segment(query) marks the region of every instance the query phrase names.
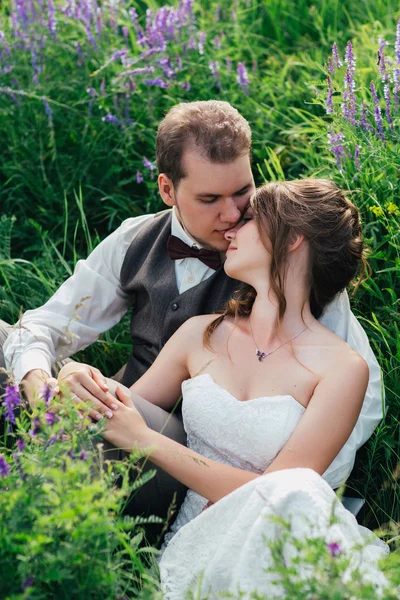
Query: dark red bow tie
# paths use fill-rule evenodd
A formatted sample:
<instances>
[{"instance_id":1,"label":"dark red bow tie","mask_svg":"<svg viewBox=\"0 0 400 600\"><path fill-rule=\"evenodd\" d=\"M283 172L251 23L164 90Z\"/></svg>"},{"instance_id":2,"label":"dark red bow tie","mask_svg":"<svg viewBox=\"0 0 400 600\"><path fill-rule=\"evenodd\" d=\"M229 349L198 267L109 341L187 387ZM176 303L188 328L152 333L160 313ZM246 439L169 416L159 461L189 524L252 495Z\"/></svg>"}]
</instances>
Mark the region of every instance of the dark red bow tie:
<instances>
[{"instance_id":1,"label":"dark red bow tie","mask_svg":"<svg viewBox=\"0 0 400 600\"><path fill-rule=\"evenodd\" d=\"M206 249L196 249L192 248L176 236L170 235L167 242L167 248L170 259L175 260L191 257L196 258L209 267L216 270L221 266L221 260L219 252Z\"/></svg>"}]
</instances>

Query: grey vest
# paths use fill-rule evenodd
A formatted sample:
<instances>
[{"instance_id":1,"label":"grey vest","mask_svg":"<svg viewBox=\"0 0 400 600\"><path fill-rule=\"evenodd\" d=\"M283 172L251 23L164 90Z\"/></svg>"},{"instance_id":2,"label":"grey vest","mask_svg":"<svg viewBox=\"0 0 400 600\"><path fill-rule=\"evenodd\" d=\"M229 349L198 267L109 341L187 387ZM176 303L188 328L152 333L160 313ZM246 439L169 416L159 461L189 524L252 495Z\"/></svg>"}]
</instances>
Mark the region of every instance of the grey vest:
<instances>
[{"instance_id":1,"label":"grey vest","mask_svg":"<svg viewBox=\"0 0 400 600\"><path fill-rule=\"evenodd\" d=\"M206 280L181 294L177 288L174 261L169 258L166 247L168 238L171 233L171 210L155 214L154 219L142 230L129 247L121 269L120 286L123 291L132 296L131 336L133 344L133 348L121 380L124 385L130 386L149 368L166 342L181 325L192 316L216 312L222 309L235 290L240 286L239 282L228 277L222 267Z\"/></svg>"}]
</instances>

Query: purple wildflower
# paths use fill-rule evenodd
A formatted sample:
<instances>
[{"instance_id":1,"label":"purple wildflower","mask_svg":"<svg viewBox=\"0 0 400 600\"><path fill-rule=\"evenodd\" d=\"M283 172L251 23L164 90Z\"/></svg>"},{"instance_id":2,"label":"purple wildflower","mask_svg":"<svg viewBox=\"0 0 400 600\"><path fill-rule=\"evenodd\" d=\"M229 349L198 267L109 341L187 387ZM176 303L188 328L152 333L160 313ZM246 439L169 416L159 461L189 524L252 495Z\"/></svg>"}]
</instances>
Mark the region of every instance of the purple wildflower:
<instances>
[{"instance_id":1,"label":"purple wildflower","mask_svg":"<svg viewBox=\"0 0 400 600\"><path fill-rule=\"evenodd\" d=\"M56 25L55 12L54 1L52 0L48 0L48 28L52 36L55 37L56 33Z\"/></svg>"},{"instance_id":2,"label":"purple wildflower","mask_svg":"<svg viewBox=\"0 0 400 600\"><path fill-rule=\"evenodd\" d=\"M32 424L32 428L29 433L30 433L31 436L35 436L40 432L42 428L40 420L38 417L35 417Z\"/></svg>"},{"instance_id":3,"label":"purple wildflower","mask_svg":"<svg viewBox=\"0 0 400 600\"><path fill-rule=\"evenodd\" d=\"M40 395L40 399L41 398L45 401L46 405L48 405L53 397L54 395L54 389L51 385L47 384L45 384Z\"/></svg>"},{"instance_id":4,"label":"purple wildflower","mask_svg":"<svg viewBox=\"0 0 400 600\"><path fill-rule=\"evenodd\" d=\"M204 54L204 47L206 39L206 33L204 32L200 32L199 36L199 40L198 45L199 54L202 55Z\"/></svg>"},{"instance_id":5,"label":"purple wildflower","mask_svg":"<svg viewBox=\"0 0 400 600\"><path fill-rule=\"evenodd\" d=\"M143 161L144 167L152 171L156 168L155 165L151 162L145 157L143 157Z\"/></svg>"},{"instance_id":6,"label":"purple wildflower","mask_svg":"<svg viewBox=\"0 0 400 600\"><path fill-rule=\"evenodd\" d=\"M382 82L385 83L388 79L388 75L386 66L385 47L388 43L382 38L379 38L378 61L377 63L380 71L381 77Z\"/></svg>"},{"instance_id":7,"label":"purple wildflower","mask_svg":"<svg viewBox=\"0 0 400 600\"><path fill-rule=\"evenodd\" d=\"M119 125L121 123L119 119L116 116L109 112L103 118L102 116L102 121L106 122L107 123L111 123L115 125Z\"/></svg>"},{"instance_id":8,"label":"purple wildflower","mask_svg":"<svg viewBox=\"0 0 400 600\"><path fill-rule=\"evenodd\" d=\"M87 460L88 456L85 450L84 449L82 450L81 451L79 456L80 460L84 461Z\"/></svg>"},{"instance_id":9,"label":"purple wildflower","mask_svg":"<svg viewBox=\"0 0 400 600\"><path fill-rule=\"evenodd\" d=\"M232 59L229 57L227 57L226 60L226 67L228 72L230 72L232 69Z\"/></svg>"},{"instance_id":10,"label":"purple wildflower","mask_svg":"<svg viewBox=\"0 0 400 600\"><path fill-rule=\"evenodd\" d=\"M104 95L105 91L105 79L103 78L100 85L100 91L101 95Z\"/></svg>"},{"instance_id":11,"label":"purple wildflower","mask_svg":"<svg viewBox=\"0 0 400 600\"><path fill-rule=\"evenodd\" d=\"M234 23L237 19L237 15L235 10L233 8L231 11L231 16L233 22L234 20Z\"/></svg>"},{"instance_id":12,"label":"purple wildflower","mask_svg":"<svg viewBox=\"0 0 400 600\"><path fill-rule=\"evenodd\" d=\"M343 142L345 138L344 134L340 132L336 134L331 131L328 134L329 147L335 157L336 165L340 171L342 167L342 163L346 156L345 150L344 149Z\"/></svg>"},{"instance_id":13,"label":"purple wildflower","mask_svg":"<svg viewBox=\"0 0 400 600\"><path fill-rule=\"evenodd\" d=\"M49 426L53 426L55 421L56 421L56 415L54 412L50 411L47 411L45 417L46 422Z\"/></svg>"},{"instance_id":14,"label":"purple wildflower","mask_svg":"<svg viewBox=\"0 0 400 600\"><path fill-rule=\"evenodd\" d=\"M122 29L123 36L126 40L128 38L129 34L129 30L127 26L123 26Z\"/></svg>"},{"instance_id":15,"label":"purple wildflower","mask_svg":"<svg viewBox=\"0 0 400 600\"><path fill-rule=\"evenodd\" d=\"M328 549L332 558L334 558L338 556L342 553L342 550L340 546L337 542L332 542L328 544Z\"/></svg>"},{"instance_id":16,"label":"purple wildflower","mask_svg":"<svg viewBox=\"0 0 400 600\"><path fill-rule=\"evenodd\" d=\"M220 49L221 47L221 38L219 36L215 36L214 39L214 45L216 49Z\"/></svg>"},{"instance_id":17,"label":"purple wildflower","mask_svg":"<svg viewBox=\"0 0 400 600\"><path fill-rule=\"evenodd\" d=\"M355 147L354 158L354 164L356 172L361 170L360 165L360 152L361 146L357 144Z\"/></svg>"},{"instance_id":18,"label":"purple wildflower","mask_svg":"<svg viewBox=\"0 0 400 600\"><path fill-rule=\"evenodd\" d=\"M388 84L384 84L384 88L385 108L387 120L392 129L393 125L393 121L391 113L391 108L390 104L391 100L390 93L390 88Z\"/></svg>"},{"instance_id":19,"label":"purple wildflower","mask_svg":"<svg viewBox=\"0 0 400 600\"><path fill-rule=\"evenodd\" d=\"M215 78L217 80L217 84L219 88L220 87L219 76L219 65L217 61L211 61L209 64L209 68L214 79Z\"/></svg>"},{"instance_id":20,"label":"purple wildflower","mask_svg":"<svg viewBox=\"0 0 400 600\"><path fill-rule=\"evenodd\" d=\"M0 477L4 477L8 475L10 471L10 466L6 461L6 460L3 455L0 455Z\"/></svg>"},{"instance_id":21,"label":"purple wildflower","mask_svg":"<svg viewBox=\"0 0 400 600\"><path fill-rule=\"evenodd\" d=\"M237 78L236 78L238 83L244 92L247 94L248 92L249 81L247 71L245 66L244 63L240 62L238 63L237 72Z\"/></svg>"},{"instance_id":22,"label":"purple wildflower","mask_svg":"<svg viewBox=\"0 0 400 600\"><path fill-rule=\"evenodd\" d=\"M340 68L341 67L343 63L340 59L336 42L333 44L332 51L332 62L331 62L333 69L332 74L334 74L336 68Z\"/></svg>"},{"instance_id":23,"label":"purple wildflower","mask_svg":"<svg viewBox=\"0 0 400 600\"><path fill-rule=\"evenodd\" d=\"M97 94L97 93L95 89L91 87L90 87L86 89L86 91L93 99Z\"/></svg>"},{"instance_id":24,"label":"purple wildflower","mask_svg":"<svg viewBox=\"0 0 400 600\"><path fill-rule=\"evenodd\" d=\"M32 577L28 577L22 581L21 591L24 592L29 588L33 586L34 582L34 578Z\"/></svg>"},{"instance_id":25,"label":"purple wildflower","mask_svg":"<svg viewBox=\"0 0 400 600\"><path fill-rule=\"evenodd\" d=\"M396 57L396 63L399 64L400 64L400 17L397 24L396 33L395 49Z\"/></svg>"},{"instance_id":26,"label":"purple wildflower","mask_svg":"<svg viewBox=\"0 0 400 600\"><path fill-rule=\"evenodd\" d=\"M72 450L70 450L67 452L67 456L73 460L77 459L76 458L76 455L74 454Z\"/></svg>"},{"instance_id":27,"label":"purple wildflower","mask_svg":"<svg viewBox=\"0 0 400 600\"><path fill-rule=\"evenodd\" d=\"M14 412L21 402L21 398L19 394L19 390L18 386L6 386L5 394L3 400L3 404L5 407L5 418L9 423L16 424Z\"/></svg>"},{"instance_id":28,"label":"purple wildflower","mask_svg":"<svg viewBox=\"0 0 400 600\"><path fill-rule=\"evenodd\" d=\"M144 180L144 179L140 171L137 171L136 176L136 180L137 184L141 184Z\"/></svg>"},{"instance_id":29,"label":"purple wildflower","mask_svg":"<svg viewBox=\"0 0 400 600\"><path fill-rule=\"evenodd\" d=\"M114 52L108 62L110 63L121 59L126 56L127 53L127 49L124 49Z\"/></svg>"},{"instance_id":30,"label":"purple wildflower","mask_svg":"<svg viewBox=\"0 0 400 600\"><path fill-rule=\"evenodd\" d=\"M23 440L19 439L18 439L16 443L18 448L19 452L23 452L23 451L25 448L25 444Z\"/></svg>"},{"instance_id":31,"label":"purple wildflower","mask_svg":"<svg viewBox=\"0 0 400 600\"><path fill-rule=\"evenodd\" d=\"M331 77L328 74L327 78L328 90L328 94L326 102L326 113L328 114L332 114L334 113L332 101L333 93L333 86Z\"/></svg>"},{"instance_id":32,"label":"purple wildflower","mask_svg":"<svg viewBox=\"0 0 400 600\"><path fill-rule=\"evenodd\" d=\"M363 102L361 107L360 118L360 122L359 122L362 128L367 131L371 131L372 128L370 124L368 123L367 118L367 103Z\"/></svg>"},{"instance_id":33,"label":"purple wildflower","mask_svg":"<svg viewBox=\"0 0 400 600\"><path fill-rule=\"evenodd\" d=\"M355 121L356 105L356 101L354 93L355 89L355 85L354 76L355 74L356 60L351 42L352 41L348 41L345 56L345 61L347 66L344 78L344 86L345 90L343 94L342 112L345 119L353 125Z\"/></svg>"},{"instance_id":34,"label":"purple wildflower","mask_svg":"<svg viewBox=\"0 0 400 600\"><path fill-rule=\"evenodd\" d=\"M52 118L52 111L48 102L47 98L44 96L43 95L42 99L45 111L46 114L49 120L49 122Z\"/></svg>"},{"instance_id":35,"label":"purple wildflower","mask_svg":"<svg viewBox=\"0 0 400 600\"><path fill-rule=\"evenodd\" d=\"M189 40L188 46L189 50L194 50L196 47L196 42L194 36L191 36Z\"/></svg>"},{"instance_id":36,"label":"purple wildflower","mask_svg":"<svg viewBox=\"0 0 400 600\"><path fill-rule=\"evenodd\" d=\"M370 89L373 97L374 103L375 104L379 104L379 100L377 94L375 86L373 81L371 81L370 85Z\"/></svg>"},{"instance_id":37,"label":"purple wildflower","mask_svg":"<svg viewBox=\"0 0 400 600\"><path fill-rule=\"evenodd\" d=\"M221 14L221 6L219 3L216 7L215 16L215 20L218 22L220 20Z\"/></svg>"},{"instance_id":38,"label":"purple wildflower","mask_svg":"<svg viewBox=\"0 0 400 600\"><path fill-rule=\"evenodd\" d=\"M187 81L181 84L182 89L186 91L190 91L190 83L191 82Z\"/></svg>"},{"instance_id":39,"label":"purple wildflower","mask_svg":"<svg viewBox=\"0 0 400 600\"><path fill-rule=\"evenodd\" d=\"M20 459L20 455L19 453L15 453L11 456L13 456L14 464L16 465L20 479L23 480L25 480L25 476L21 463Z\"/></svg>"}]
</instances>

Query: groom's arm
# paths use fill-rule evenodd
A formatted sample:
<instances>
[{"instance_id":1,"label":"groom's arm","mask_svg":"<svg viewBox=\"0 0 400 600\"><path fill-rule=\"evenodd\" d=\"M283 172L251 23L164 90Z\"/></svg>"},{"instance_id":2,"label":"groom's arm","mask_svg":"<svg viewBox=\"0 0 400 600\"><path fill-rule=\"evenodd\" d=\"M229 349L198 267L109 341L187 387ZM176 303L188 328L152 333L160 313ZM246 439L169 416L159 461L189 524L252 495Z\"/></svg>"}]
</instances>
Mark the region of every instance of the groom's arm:
<instances>
[{"instance_id":1,"label":"groom's arm","mask_svg":"<svg viewBox=\"0 0 400 600\"><path fill-rule=\"evenodd\" d=\"M101 333L109 329L119 321L128 308L129 302L119 287L121 267L129 244L153 216L146 215L126 220L117 230L97 246L87 259L78 262L72 275L42 307L27 311L15 326L4 345L4 352L7 369L13 376L17 384L24 379L36 392L51 372L52 364L56 361L69 356L93 343Z\"/></svg>"},{"instance_id":2,"label":"groom's arm","mask_svg":"<svg viewBox=\"0 0 400 600\"><path fill-rule=\"evenodd\" d=\"M369 343L366 333L351 311L347 292L343 292L327 307L320 322L348 343L367 363L369 370L369 380L360 415L350 436L343 448L323 476L334 489L340 486L350 473L354 465L356 452L369 438L375 428L383 418L384 412L384 391L381 370Z\"/></svg>"}]
</instances>

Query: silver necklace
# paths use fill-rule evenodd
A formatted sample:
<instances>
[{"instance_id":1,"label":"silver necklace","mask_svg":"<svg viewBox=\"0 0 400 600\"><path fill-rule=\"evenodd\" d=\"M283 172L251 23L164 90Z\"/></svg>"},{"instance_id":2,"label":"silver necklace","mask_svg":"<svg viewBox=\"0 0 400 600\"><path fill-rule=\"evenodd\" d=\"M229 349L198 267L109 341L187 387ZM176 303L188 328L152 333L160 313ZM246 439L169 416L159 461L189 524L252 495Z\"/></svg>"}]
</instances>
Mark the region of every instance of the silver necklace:
<instances>
[{"instance_id":1,"label":"silver necklace","mask_svg":"<svg viewBox=\"0 0 400 600\"><path fill-rule=\"evenodd\" d=\"M294 336L274 349L268 352L263 352L258 349L257 345L251 325L250 318L249 316L249 325L252 337L255 345L256 351L256 356L260 363L264 358L265 358L269 356L285 345L292 341L298 337L305 331L306 331L313 322L316 319L312 319L312 320L309 325L308 325L302 330Z\"/></svg>"}]
</instances>

